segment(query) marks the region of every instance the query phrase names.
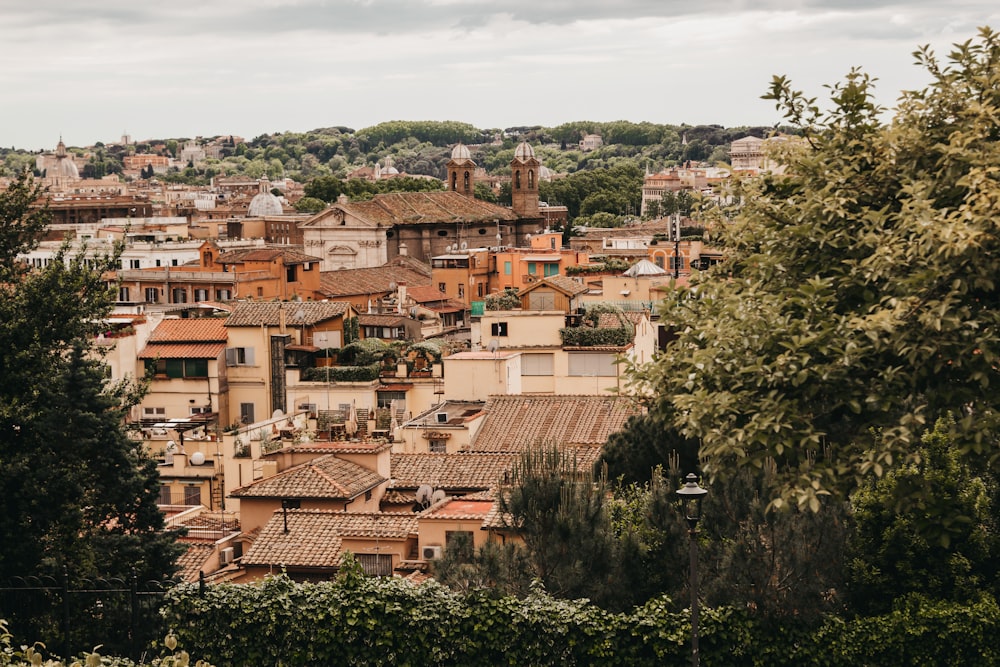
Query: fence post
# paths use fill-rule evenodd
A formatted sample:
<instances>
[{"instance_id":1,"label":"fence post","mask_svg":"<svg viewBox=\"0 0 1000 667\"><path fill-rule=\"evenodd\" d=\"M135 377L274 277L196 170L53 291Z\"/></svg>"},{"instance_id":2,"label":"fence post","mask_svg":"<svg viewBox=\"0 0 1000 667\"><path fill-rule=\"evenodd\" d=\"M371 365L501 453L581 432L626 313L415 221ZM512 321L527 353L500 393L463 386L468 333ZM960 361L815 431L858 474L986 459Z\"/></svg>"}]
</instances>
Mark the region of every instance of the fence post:
<instances>
[{"instance_id":1,"label":"fence post","mask_svg":"<svg viewBox=\"0 0 1000 667\"><path fill-rule=\"evenodd\" d=\"M131 658L138 661L137 639L139 620L139 605L137 575L134 566L131 571L130 584L130 644Z\"/></svg>"},{"instance_id":2,"label":"fence post","mask_svg":"<svg viewBox=\"0 0 1000 667\"><path fill-rule=\"evenodd\" d=\"M68 570L65 564L62 569L61 578L62 618L61 618L62 644L62 657L68 660L71 656L70 647L70 636L69 627L70 619L69 596L69 585Z\"/></svg>"}]
</instances>

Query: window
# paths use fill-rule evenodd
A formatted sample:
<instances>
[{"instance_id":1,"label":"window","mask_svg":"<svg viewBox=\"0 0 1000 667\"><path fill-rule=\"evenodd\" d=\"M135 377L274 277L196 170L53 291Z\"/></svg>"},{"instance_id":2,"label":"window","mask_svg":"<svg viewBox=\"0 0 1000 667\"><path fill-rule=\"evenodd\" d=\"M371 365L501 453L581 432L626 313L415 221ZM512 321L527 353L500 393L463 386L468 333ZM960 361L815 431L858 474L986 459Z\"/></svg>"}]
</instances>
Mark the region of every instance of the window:
<instances>
[{"instance_id":1,"label":"window","mask_svg":"<svg viewBox=\"0 0 1000 667\"><path fill-rule=\"evenodd\" d=\"M664 268L664 256L662 255L656 255L654 258L654 262L660 269Z\"/></svg>"},{"instance_id":2,"label":"window","mask_svg":"<svg viewBox=\"0 0 1000 667\"><path fill-rule=\"evenodd\" d=\"M174 288L172 291L172 303L187 303L187 292L185 288Z\"/></svg>"},{"instance_id":3,"label":"window","mask_svg":"<svg viewBox=\"0 0 1000 667\"><path fill-rule=\"evenodd\" d=\"M492 322L491 325L491 336L501 336L505 337L508 336L508 322Z\"/></svg>"},{"instance_id":4,"label":"window","mask_svg":"<svg viewBox=\"0 0 1000 667\"><path fill-rule=\"evenodd\" d=\"M536 273L536 263L534 262L529 262L528 265L528 274L531 275L535 275Z\"/></svg>"},{"instance_id":5,"label":"window","mask_svg":"<svg viewBox=\"0 0 1000 667\"><path fill-rule=\"evenodd\" d=\"M254 423L254 403L240 403L240 419L241 423L248 424Z\"/></svg>"},{"instance_id":6,"label":"window","mask_svg":"<svg viewBox=\"0 0 1000 667\"><path fill-rule=\"evenodd\" d=\"M474 554L474 535L472 531L445 531L445 545L447 550L459 553L459 555L471 558Z\"/></svg>"},{"instance_id":7,"label":"window","mask_svg":"<svg viewBox=\"0 0 1000 667\"><path fill-rule=\"evenodd\" d=\"M429 440L429 449L430 453L443 454L447 453L447 440Z\"/></svg>"},{"instance_id":8,"label":"window","mask_svg":"<svg viewBox=\"0 0 1000 667\"><path fill-rule=\"evenodd\" d=\"M439 292L446 293L446 283L442 282L441 281L438 285Z\"/></svg>"},{"instance_id":9,"label":"window","mask_svg":"<svg viewBox=\"0 0 1000 667\"><path fill-rule=\"evenodd\" d=\"M158 376L165 376L169 378L208 378L208 359L154 359L146 361L146 368Z\"/></svg>"},{"instance_id":10,"label":"window","mask_svg":"<svg viewBox=\"0 0 1000 667\"><path fill-rule=\"evenodd\" d=\"M393 570L391 554L355 554L355 558L364 572L370 576L392 576Z\"/></svg>"},{"instance_id":11,"label":"window","mask_svg":"<svg viewBox=\"0 0 1000 667\"><path fill-rule=\"evenodd\" d=\"M555 263L547 263L543 265L543 273L545 277L551 276L558 275L559 271L559 265Z\"/></svg>"},{"instance_id":12,"label":"window","mask_svg":"<svg viewBox=\"0 0 1000 667\"><path fill-rule=\"evenodd\" d=\"M399 401L402 405L406 398L406 391L377 391L377 408L392 408L395 401Z\"/></svg>"},{"instance_id":13,"label":"window","mask_svg":"<svg viewBox=\"0 0 1000 667\"><path fill-rule=\"evenodd\" d=\"M568 358L568 376L615 377L617 374L617 367L615 363L615 355L608 353L570 352Z\"/></svg>"},{"instance_id":14,"label":"window","mask_svg":"<svg viewBox=\"0 0 1000 667\"><path fill-rule=\"evenodd\" d=\"M459 284L458 287L458 298L461 298L460 299L465 297L465 288L464 284Z\"/></svg>"},{"instance_id":15,"label":"window","mask_svg":"<svg viewBox=\"0 0 1000 667\"><path fill-rule=\"evenodd\" d=\"M165 418L165 407L143 407L143 419L154 420Z\"/></svg>"},{"instance_id":16,"label":"window","mask_svg":"<svg viewBox=\"0 0 1000 667\"><path fill-rule=\"evenodd\" d=\"M291 265L286 268L286 282L292 283L297 281L297 274L295 265Z\"/></svg>"},{"instance_id":17,"label":"window","mask_svg":"<svg viewBox=\"0 0 1000 667\"><path fill-rule=\"evenodd\" d=\"M145 301L149 303L158 303L159 292L158 288L151 287L145 289Z\"/></svg>"},{"instance_id":18,"label":"window","mask_svg":"<svg viewBox=\"0 0 1000 667\"><path fill-rule=\"evenodd\" d=\"M140 269L141 267L141 260L137 259L133 259L129 260L129 268L134 269Z\"/></svg>"},{"instance_id":19,"label":"window","mask_svg":"<svg viewBox=\"0 0 1000 667\"><path fill-rule=\"evenodd\" d=\"M682 255L678 255L676 256L670 256L669 270L680 269L685 269L685 257Z\"/></svg>"},{"instance_id":20,"label":"window","mask_svg":"<svg viewBox=\"0 0 1000 667\"><path fill-rule=\"evenodd\" d=\"M195 301L200 302L208 300L208 289L195 289L194 292L195 297Z\"/></svg>"},{"instance_id":21,"label":"window","mask_svg":"<svg viewBox=\"0 0 1000 667\"><path fill-rule=\"evenodd\" d=\"M159 495L158 504L163 505L168 505L172 504L171 499L171 489L169 485L160 485L159 490Z\"/></svg>"},{"instance_id":22,"label":"window","mask_svg":"<svg viewBox=\"0 0 1000 667\"><path fill-rule=\"evenodd\" d=\"M554 373L553 368L554 364L553 359L553 354L549 353L530 353L521 355L521 372L522 376L552 376Z\"/></svg>"},{"instance_id":23,"label":"window","mask_svg":"<svg viewBox=\"0 0 1000 667\"><path fill-rule=\"evenodd\" d=\"M263 297L264 291L263 287L257 287L257 297Z\"/></svg>"},{"instance_id":24,"label":"window","mask_svg":"<svg viewBox=\"0 0 1000 667\"><path fill-rule=\"evenodd\" d=\"M254 348L244 347L226 348L226 362L227 366L254 366Z\"/></svg>"},{"instance_id":25,"label":"window","mask_svg":"<svg viewBox=\"0 0 1000 667\"><path fill-rule=\"evenodd\" d=\"M478 282L480 283L477 283L477 296L481 299L484 295L484 286L482 282Z\"/></svg>"},{"instance_id":26,"label":"window","mask_svg":"<svg viewBox=\"0 0 1000 667\"><path fill-rule=\"evenodd\" d=\"M179 259L172 259L171 262L171 266L173 266L175 267L179 265L178 260Z\"/></svg>"},{"instance_id":27,"label":"window","mask_svg":"<svg viewBox=\"0 0 1000 667\"><path fill-rule=\"evenodd\" d=\"M504 274L507 275L512 275L512 262L510 261L505 261L504 264Z\"/></svg>"},{"instance_id":28,"label":"window","mask_svg":"<svg viewBox=\"0 0 1000 667\"><path fill-rule=\"evenodd\" d=\"M207 414L211 414L212 410L210 406L194 406L189 408L190 415Z\"/></svg>"},{"instance_id":29,"label":"window","mask_svg":"<svg viewBox=\"0 0 1000 667\"><path fill-rule=\"evenodd\" d=\"M201 505L202 501L201 498L201 490L200 486L184 486L184 500L183 504L190 506Z\"/></svg>"},{"instance_id":30,"label":"window","mask_svg":"<svg viewBox=\"0 0 1000 667\"><path fill-rule=\"evenodd\" d=\"M157 259L155 262L155 266L157 267L161 267L161 260Z\"/></svg>"},{"instance_id":31,"label":"window","mask_svg":"<svg viewBox=\"0 0 1000 667\"><path fill-rule=\"evenodd\" d=\"M118 302L126 302L130 301L130 293L128 287L120 287L118 293Z\"/></svg>"},{"instance_id":32,"label":"window","mask_svg":"<svg viewBox=\"0 0 1000 667\"><path fill-rule=\"evenodd\" d=\"M216 291L216 298L221 301L227 301L231 299L231 291L227 289L220 289Z\"/></svg>"}]
</instances>

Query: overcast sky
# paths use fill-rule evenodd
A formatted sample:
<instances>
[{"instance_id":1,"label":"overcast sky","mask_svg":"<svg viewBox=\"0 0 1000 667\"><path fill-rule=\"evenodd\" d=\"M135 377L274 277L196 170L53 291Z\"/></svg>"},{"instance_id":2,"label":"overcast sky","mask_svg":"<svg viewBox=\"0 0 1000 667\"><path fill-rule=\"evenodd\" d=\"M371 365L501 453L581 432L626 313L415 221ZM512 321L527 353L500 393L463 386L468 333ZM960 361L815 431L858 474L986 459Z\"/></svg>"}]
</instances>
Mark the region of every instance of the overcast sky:
<instances>
[{"instance_id":1,"label":"overcast sky","mask_svg":"<svg viewBox=\"0 0 1000 667\"><path fill-rule=\"evenodd\" d=\"M818 96L856 65L879 78L880 102L891 107L901 90L924 86L928 76L913 64L912 51L927 43L944 57L952 44L974 37L980 25L1000 29L1000 2L989 0L883 2L879 0L451 0L131 0L0 0L0 146L52 150L61 136L69 146L116 142L126 132L136 140L234 134L252 138L261 134L343 125L357 129L388 120L458 120L483 128L535 125L552 126L575 120L624 120L674 124L769 125L781 120L771 103L760 99L774 74L789 75L796 87Z\"/></svg>"}]
</instances>

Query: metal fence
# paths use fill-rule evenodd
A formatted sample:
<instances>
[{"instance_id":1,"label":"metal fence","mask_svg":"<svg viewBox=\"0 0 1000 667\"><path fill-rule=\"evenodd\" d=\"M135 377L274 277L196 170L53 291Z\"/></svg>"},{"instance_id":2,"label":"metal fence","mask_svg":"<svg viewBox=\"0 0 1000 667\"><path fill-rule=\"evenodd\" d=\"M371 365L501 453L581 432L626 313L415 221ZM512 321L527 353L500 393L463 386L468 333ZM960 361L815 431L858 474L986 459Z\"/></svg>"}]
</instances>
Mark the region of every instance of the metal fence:
<instances>
[{"instance_id":1,"label":"metal fence","mask_svg":"<svg viewBox=\"0 0 1000 667\"><path fill-rule=\"evenodd\" d=\"M162 638L167 629L159 613L165 593L178 582L168 581L139 582L134 576L127 580L117 578L71 581L64 575L60 577L16 577L0 582L0 618L6 619L17 644L31 645L37 641L44 641L47 652L66 658L101 646L101 654L125 656L140 662L153 640Z\"/></svg>"}]
</instances>

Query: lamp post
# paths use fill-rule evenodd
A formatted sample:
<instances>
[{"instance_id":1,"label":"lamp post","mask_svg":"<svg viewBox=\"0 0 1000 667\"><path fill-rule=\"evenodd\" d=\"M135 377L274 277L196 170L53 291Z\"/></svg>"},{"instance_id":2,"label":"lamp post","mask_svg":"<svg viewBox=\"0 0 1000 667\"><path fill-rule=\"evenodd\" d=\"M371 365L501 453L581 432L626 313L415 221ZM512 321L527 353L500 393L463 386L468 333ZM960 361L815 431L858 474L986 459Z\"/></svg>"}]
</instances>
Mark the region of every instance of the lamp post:
<instances>
[{"instance_id":1,"label":"lamp post","mask_svg":"<svg viewBox=\"0 0 1000 667\"><path fill-rule=\"evenodd\" d=\"M691 600L691 629L692 663L693 667L699 667L698 626L698 580L697 525L700 518L701 503L708 491L698 486L698 476L692 472L686 476L684 486L675 492L680 498L687 523L689 536L690 574L689 584Z\"/></svg>"}]
</instances>

